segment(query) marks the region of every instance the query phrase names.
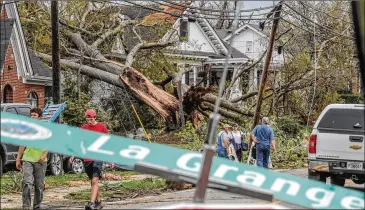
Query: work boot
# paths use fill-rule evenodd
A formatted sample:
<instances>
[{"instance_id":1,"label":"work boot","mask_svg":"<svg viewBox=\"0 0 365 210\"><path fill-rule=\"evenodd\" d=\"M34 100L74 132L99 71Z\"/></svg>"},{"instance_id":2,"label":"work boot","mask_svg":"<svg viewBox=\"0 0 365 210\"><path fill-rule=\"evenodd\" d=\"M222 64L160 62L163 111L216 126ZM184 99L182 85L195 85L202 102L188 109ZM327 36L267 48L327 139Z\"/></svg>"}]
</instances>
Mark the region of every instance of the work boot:
<instances>
[{"instance_id":1,"label":"work boot","mask_svg":"<svg viewBox=\"0 0 365 210\"><path fill-rule=\"evenodd\" d=\"M95 201L94 203L90 202L87 202L89 203L85 206L85 210L98 210L103 208L101 201Z\"/></svg>"},{"instance_id":2,"label":"work boot","mask_svg":"<svg viewBox=\"0 0 365 210\"><path fill-rule=\"evenodd\" d=\"M96 200L94 204L94 209L102 209L103 208L102 203L101 201Z\"/></svg>"},{"instance_id":3,"label":"work boot","mask_svg":"<svg viewBox=\"0 0 365 210\"><path fill-rule=\"evenodd\" d=\"M94 206L95 204L92 202L88 202L87 206L86 204L85 206L85 210L91 210L95 209Z\"/></svg>"}]
</instances>

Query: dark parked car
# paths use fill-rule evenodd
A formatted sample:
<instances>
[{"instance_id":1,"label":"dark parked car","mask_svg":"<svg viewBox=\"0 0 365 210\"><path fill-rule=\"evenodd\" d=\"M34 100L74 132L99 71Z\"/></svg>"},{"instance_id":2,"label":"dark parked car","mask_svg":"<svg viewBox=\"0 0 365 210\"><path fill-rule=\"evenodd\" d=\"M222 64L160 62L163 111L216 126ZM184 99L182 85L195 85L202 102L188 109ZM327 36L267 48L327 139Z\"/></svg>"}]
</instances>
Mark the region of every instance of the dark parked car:
<instances>
[{"instance_id":1,"label":"dark parked car","mask_svg":"<svg viewBox=\"0 0 365 210\"><path fill-rule=\"evenodd\" d=\"M0 176L4 175L3 174L3 170L6 169L15 168L15 164L19 146L10 144L2 143L1 141L0 150ZM55 153L48 153L48 160L47 173L51 175L57 176L62 174L63 170L63 165L64 159L62 155ZM1 106L1 112L7 112L19 115L30 117L30 113L31 107L29 104L15 103L2 103Z\"/></svg>"}]
</instances>

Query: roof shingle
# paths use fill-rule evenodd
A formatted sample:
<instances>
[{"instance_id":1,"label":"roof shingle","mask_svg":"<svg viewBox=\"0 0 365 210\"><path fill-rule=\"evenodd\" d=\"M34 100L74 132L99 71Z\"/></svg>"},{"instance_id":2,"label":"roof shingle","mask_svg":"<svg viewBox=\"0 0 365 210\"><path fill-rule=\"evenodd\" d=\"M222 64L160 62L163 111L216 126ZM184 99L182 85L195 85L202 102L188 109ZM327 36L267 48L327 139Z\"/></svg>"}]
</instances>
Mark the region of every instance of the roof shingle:
<instances>
[{"instance_id":1,"label":"roof shingle","mask_svg":"<svg viewBox=\"0 0 365 210\"><path fill-rule=\"evenodd\" d=\"M33 70L34 76L40 76L45 77L52 78L52 73L51 69L47 66L38 58L34 52L34 51L29 48L28 47L28 52L30 59L31 65Z\"/></svg>"},{"instance_id":2,"label":"roof shingle","mask_svg":"<svg viewBox=\"0 0 365 210\"><path fill-rule=\"evenodd\" d=\"M5 62L5 57L7 52L8 46L10 42L10 39L12 32L15 19L0 19L0 69L2 68Z\"/></svg>"}]
</instances>

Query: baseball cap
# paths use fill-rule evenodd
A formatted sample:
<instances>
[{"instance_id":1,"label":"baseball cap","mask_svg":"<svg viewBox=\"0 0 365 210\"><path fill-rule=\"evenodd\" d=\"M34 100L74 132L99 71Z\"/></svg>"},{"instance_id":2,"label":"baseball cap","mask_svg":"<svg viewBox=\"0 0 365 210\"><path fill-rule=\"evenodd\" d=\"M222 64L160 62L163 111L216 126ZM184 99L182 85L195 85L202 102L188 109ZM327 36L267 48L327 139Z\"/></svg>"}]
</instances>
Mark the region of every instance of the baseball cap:
<instances>
[{"instance_id":1,"label":"baseball cap","mask_svg":"<svg viewBox=\"0 0 365 210\"><path fill-rule=\"evenodd\" d=\"M85 118L87 116L96 117L96 113L95 110L91 109L88 109L85 113Z\"/></svg>"},{"instance_id":2,"label":"baseball cap","mask_svg":"<svg viewBox=\"0 0 365 210\"><path fill-rule=\"evenodd\" d=\"M262 123L265 124L269 124L269 118L267 117L263 117L262 119Z\"/></svg>"},{"instance_id":3,"label":"baseball cap","mask_svg":"<svg viewBox=\"0 0 365 210\"><path fill-rule=\"evenodd\" d=\"M231 126L227 124L225 124L224 123L223 128L230 128Z\"/></svg>"}]
</instances>

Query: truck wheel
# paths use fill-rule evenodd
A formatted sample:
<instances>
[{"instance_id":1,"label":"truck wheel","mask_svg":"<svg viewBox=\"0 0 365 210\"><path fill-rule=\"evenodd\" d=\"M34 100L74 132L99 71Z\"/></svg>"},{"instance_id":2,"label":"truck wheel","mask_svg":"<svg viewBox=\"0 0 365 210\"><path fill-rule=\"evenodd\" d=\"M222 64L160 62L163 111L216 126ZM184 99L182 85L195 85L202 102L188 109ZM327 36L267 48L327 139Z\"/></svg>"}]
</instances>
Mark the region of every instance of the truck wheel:
<instances>
[{"instance_id":1,"label":"truck wheel","mask_svg":"<svg viewBox=\"0 0 365 210\"><path fill-rule=\"evenodd\" d=\"M3 170L4 167L1 155L0 157L0 176L4 175L3 174Z\"/></svg>"},{"instance_id":2,"label":"truck wheel","mask_svg":"<svg viewBox=\"0 0 365 210\"><path fill-rule=\"evenodd\" d=\"M342 188L345 184L345 179L343 179L335 175L334 175L330 177L332 178L331 179L330 184L333 185L342 186Z\"/></svg>"},{"instance_id":3,"label":"truck wheel","mask_svg":"<svg viewBox=\"0 0 365 210\"><path fill-rule=\"evenodd\" d=\"M62 155L54 153L53 152L50 156L49 161L49 167L48 165L49 173L50 175L57 176L62 175L63 171L63 159Z\"/></svg>"},{"instance_id":4,"label":"truck wheel","mask_svg":"<svg viewBox=\"0 0 365 210\"><path fill-rule=\"evenodd\" d=\"M320 173L314 172L310 170L308 170L308 179L314 180L326 183L327 175L323 173Z\"/></svg>"},{"instance_id":5,"label":"truck wheel","mask_svg":"<svg viewBox=\"0 0 365 210\"><path fill-rule=\"evenodd\" d=\"M70 162L70 158L66 158L64 162L64 171L67 173L72 172L70 173L79 174L84 173L85 170L83 160L75 157L72 162L71 164Z\"/></svg>"}]
</instances>

